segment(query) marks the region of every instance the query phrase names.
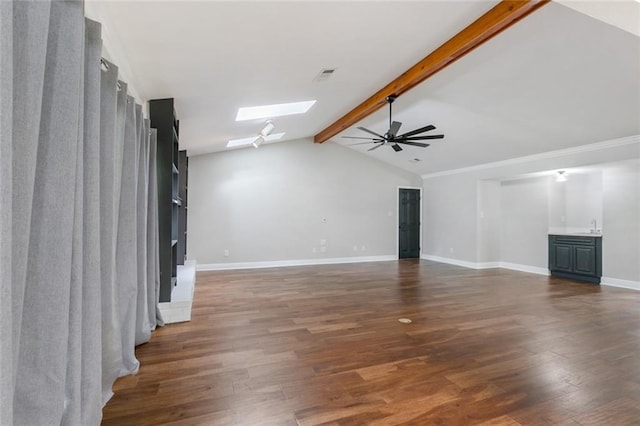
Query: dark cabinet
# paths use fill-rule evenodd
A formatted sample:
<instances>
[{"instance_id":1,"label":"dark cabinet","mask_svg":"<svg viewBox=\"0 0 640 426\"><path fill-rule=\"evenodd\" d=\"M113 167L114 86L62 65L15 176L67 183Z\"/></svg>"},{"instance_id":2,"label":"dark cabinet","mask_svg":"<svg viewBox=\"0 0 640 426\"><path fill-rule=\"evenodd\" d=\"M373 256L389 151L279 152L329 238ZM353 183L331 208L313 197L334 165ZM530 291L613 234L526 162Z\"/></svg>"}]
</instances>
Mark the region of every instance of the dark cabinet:
<instances>
[{"instance_id":1,"label":"dark cabinet","mask_svg":"<svg viewBox=\"0 0 640 426\"><path fill-rule=\"evenodd\" d=\"M600 279L602 274L602 238L598 236L553 235L549 235L549 268L552 275L595 283L600 283Z\"/></svg>"}]
</instances>

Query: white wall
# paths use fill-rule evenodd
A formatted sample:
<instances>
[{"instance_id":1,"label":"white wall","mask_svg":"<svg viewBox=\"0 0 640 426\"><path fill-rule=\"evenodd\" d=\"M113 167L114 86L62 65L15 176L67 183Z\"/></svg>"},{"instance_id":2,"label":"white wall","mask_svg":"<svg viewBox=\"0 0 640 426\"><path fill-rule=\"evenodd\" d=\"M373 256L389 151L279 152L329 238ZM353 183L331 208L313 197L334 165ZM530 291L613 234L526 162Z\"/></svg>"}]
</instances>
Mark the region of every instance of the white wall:
<instances>
[{"instance_id":1,"label":"white wall","mask_svg":"<svg viewBox=\"0 0 640 426\"><path fill-rule=\"evenodd\" d=\"M465 176L455 175L445 178L425 181L423 188L423 219L422 223L423 235L422 252L431 254L435 256L459 259L463 261L476 261L476 189L475 182L469 182Z\"/></svg>"},{"instance_id":2,"label":"white wall","mask_svg":"<svg viewBox=\"0 0 640 426\"><path fill-rule=\"evenodd\" d=\"M501 254L500 261L518 265L523 265L546 269L548 264L548 195L549 177L544 177L505 181L501 183L501 198L502 214L500 250Z\"/></svg>"},{"instance_id":3,"label":"white wall","mask_svg":"<svg viewBox=\"0 0 640 426\"><path fill-rule=\"evenodd\" d=\"M575 232L587 231L592 227L591 223L595 218L598 230L602 228L603 201L603 179L602 170L589 173L575 173L570 176L566 182L560 184L565 184L565 203L566 227L569 232Z\"/></svg>"},{"instance_id":4,"label":"white wall","mask_svg":"<svg viewBox=\"0 0 640 426\"><path fill-rule=\"evenodd\" d=\"M481 180L477 182L478 194L477 200L478 206L477 229L478 229L477 256L477 262L484 264L499 262L501 259L501 235L502 213L501 182L492 180Z\"/></svg>"},{"instance_id":5,"label":"white wall","mask_svg":"<svg viewBox=\"0 0 640 426\"><path fill-rule=\"evenodd\" d=\"M187 258L196 259L199 265L230 263L264 262L372 256L395 256L397 252L397 194L399 186L421 187L421 177L367 157L334 143L315 144L308 139L264 145L259 148L243 149L190 157L189 162L188 239ZM322 251L321 240L325 240L326 251Z\"/></svg>"},{"instance_id":6,"label":"white wall","mask_svg":"<svg viewBox=\"0 0 640 426\"><path fill-rule=\"evenodd\" d=\"M608 277L623 280L640 281L640 161L629 161L620 163L604 165L603 173L603 274Z\"/></svg>"},{"instance_id":7,"label":"white wall","mask_svg":"<svg viewBox=\"0 0 640 426\"><path fill-rule=\"evenodd\" d=\"M546 230L555 222L548 220L552 212L550 191L543 191L542 185L522 189L522 194L517 193L517 184L507 192L507 201L502 186L498 193L494 182L506 181L513 177L549 171L600 165L602 176L602 186L603 276L640 283L640 272L637 267L640 257L640 222L638 192L638 161L632 161L621 170L618 161L640 158L640 135L613 141L609 141L575 149L517 159L465 169L423 176L423 256L471 266L483 267L485 263L515 263L530 266L532 270L546 265L541 253L546 253ZM543 204L547 212L535 211L540 223L535 224L539 239L537 248L530 253L518 252L500 248L500 259L495 258L495 232L501 234L500 245L504 244L508 235L519 232L510 219L506 222L510 230L502 235L505 226L504 215L516 214L515 203L535 201ZM585 228L589 227L590 213Z\"/></svg>"}]
</instances>

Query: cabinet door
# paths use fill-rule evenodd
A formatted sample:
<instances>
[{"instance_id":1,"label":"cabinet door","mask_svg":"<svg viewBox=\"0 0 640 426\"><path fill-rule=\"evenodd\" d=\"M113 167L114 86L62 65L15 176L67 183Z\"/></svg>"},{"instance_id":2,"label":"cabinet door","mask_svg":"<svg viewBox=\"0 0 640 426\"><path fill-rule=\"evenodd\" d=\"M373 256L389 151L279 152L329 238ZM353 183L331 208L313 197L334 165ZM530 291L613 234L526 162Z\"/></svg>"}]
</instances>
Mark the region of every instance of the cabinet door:
<instances>
[{"instance_id":1,"label":"cabinet door","mask_svg":"<svg viewBox=\"0 0 640 426\"><path fill-rule=\"evenodd\" d=\"M572 272L572 247L568 245L554 244L553 246L555 263L552 268L555 270L567 272Z\"/></svg>"},{"instance_id":2,"label":"cabinet door","mask_svg":"<svg viewBox=\"0 0 640 426\"><path fill-rule=\"evenodd\" d=\"M574 265L574 272L587 275L596 275L596 251L595 247L589 246L578 246L574 248L574 256L575 260Z\"/></svg>"}]
</instances>

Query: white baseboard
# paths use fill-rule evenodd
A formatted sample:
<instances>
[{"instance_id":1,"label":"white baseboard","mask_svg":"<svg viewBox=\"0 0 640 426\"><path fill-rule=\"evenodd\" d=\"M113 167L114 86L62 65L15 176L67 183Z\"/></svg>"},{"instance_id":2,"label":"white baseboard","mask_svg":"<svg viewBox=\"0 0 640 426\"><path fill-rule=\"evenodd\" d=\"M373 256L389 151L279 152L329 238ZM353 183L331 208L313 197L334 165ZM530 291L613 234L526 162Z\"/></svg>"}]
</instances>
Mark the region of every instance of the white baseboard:
<instances>
[{"instance_id":1,"label":"white baseboard","mask_svg":"<svg viewBox=\"0 0 640 426\"><path fill-rule=\"evenodd\" d=\"M542 275L549 276L551 272L546 268L544 268L526 265L510 263L508 262L498 262L501 268L524 272Z\"/></svg>"},{"instance_id":2,"label":"white baseboard","mask_svg":"<svg viewBox=\"0 0 640 426\"><path fill-rule=\"evenodd\" d=\"M636 281L617 279L616 278L602 277L601 280L601 285L637 290L640 290L640 282Z\"/></svg>"},{"instance_id":3,"label":"white baseboard","mask_svg":"<svg viewBox=\"0 0 640 426\"><path fill-rule=\"evenodd\" d=\"M270 268L294 266L322 265L333 264L358 263L367 262L390 261L397 260L397 255L383 255L379 256L365 256L355 257L333 258L311 259L273 261L248 262L228 263L204 264L197 265L197 271L210 271L225 270L248 269Z\"/></svg>"},{"instance_id":4,"label":"white baseboard","mask_svg":"<svg viewBox=\"0 0 640 426\"><path fill-rule=\"evenodd\" d=\"M424 254L420 258L427 260L450 264L475 269L480 269L501 268L537 274L549 276L549 271L545 268L537 267L506 262L472 262Z\"/></svg>"},{"instance_id":5,"label":"white baseboard","mask_svg":"<svg viewBox=\"0 0 640 426\"><path fill-rule=\"evenodd\" d=\"M421 257L422 259L429 260L437 262L450 264L469 268L474 269L481 269L478 263L472 262L456 259L437 256L432 255L422 254Z\"/></svg>"},{"instance_id":6,"label":"white baseboard","mask_svg":"<svg viewBox=\"0 0 640 426\"><path fill-rule=\"evenodd\" d=\"M163 302L159 303L159 308L165 324L190 321L195 283L196 261L190 260L183 265L177 265L177 285L172 289L171 302Z\"/></svg>"},{"instance_id":7,"label":"white baseboard","mask_svg":"<svg viewBox=\"0 0 640 426\"><path fill-rule=\"evenodd\" d=\"M423 259L460 266L466 267L474 269L501 268L524 272L548 276L551 274L548 269L533 266L503 262L494 262L478 263L424 254L420 256ZM640 291L640 282L606 277L601 277L601 285L631 289Z\"/></svg>"},{"instance_id":8,"label":"white baseboard","mask_svg":"<svg viewBox=\"0 0 640 426\"><path fill-rule=\"evenodd\" d=\"M500 268L502 264L501 262L474 262L466 261L458 259L448 258L438 256L423 254L421 256L422 259L429 260L437 262L450 264L469 268L474 269L485 269Z\"/></svg>"}]
</instances>

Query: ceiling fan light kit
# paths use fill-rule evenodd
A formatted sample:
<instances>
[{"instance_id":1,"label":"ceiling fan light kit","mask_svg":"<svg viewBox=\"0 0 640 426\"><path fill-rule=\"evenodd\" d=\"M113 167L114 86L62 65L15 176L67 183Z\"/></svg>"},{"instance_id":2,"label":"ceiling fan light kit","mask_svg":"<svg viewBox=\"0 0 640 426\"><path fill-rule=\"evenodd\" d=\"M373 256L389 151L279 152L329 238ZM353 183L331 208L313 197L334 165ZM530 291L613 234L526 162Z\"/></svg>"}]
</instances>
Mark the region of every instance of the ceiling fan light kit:
<instances>
[{"instance_id":1,"label":"ceiling fan light kit","mask_svg":"<svg viewBox=\"0 0 640 426\"><path fill-rule=\"evenodd\" d=\"M266 123L259 133L255 136L239 139L229 140L227 144L227 148L234 148L247 146L251 145L257 149L262 143L268 142L272 142L281 139L285 134L284 132L278 133L272 133L275 128L275 126L271 120L267 120Z\"/></svg>"},{"instance_id":2,"label":"ceiling fan light kit","mask_svg":"<svg viewBox=\"0 0 640 426\"><path fill-rule=\"evenodd\" d=\"M254 148L258 148L268 137L272 132L274 130L275 126L272 121L273 120L267 120L265 125L262 129L257 137L253 142L252 144Z\"/></svg>"},{"instance_id":3,"label":"ceiling fan light kit","mask_svg":"<svg viewBox=\"0 0 640 426\"><path fill-rule=\"evenodd\" d=\"M265 138L270 135L273 130L274 130L275 126L272 121L273 120L267 120L265 125L261 131L260 132L260 137Z\"/></svg>"},{"instance_id":4,"label":"ceiling fan light kit","mask_svg":"<svg viewBox=\"0 0 640 426\"><path fill-rule=\"evenodd\" d=\"M437 128L433 125L428 125L405 133L400 135L397 134L402 124L401 122L392 120L392 104L398 96L391 95L386 97L386 101L389 105L389 130L383 135L370 130L364 127L357 127L357 128L376 137L366 137L344 136L342 138L355 139L366 139L370 142L364 142L359 144L372 143L376 145L367 150L372 151L384 145L390 145L395 152L399 152L403 150L399 144L414 146L424 148L430 146L430 144L418 142L415 141L439 139L445 138L443 134L429 135L419 135Z\"/></svg>"}]
</instances>

